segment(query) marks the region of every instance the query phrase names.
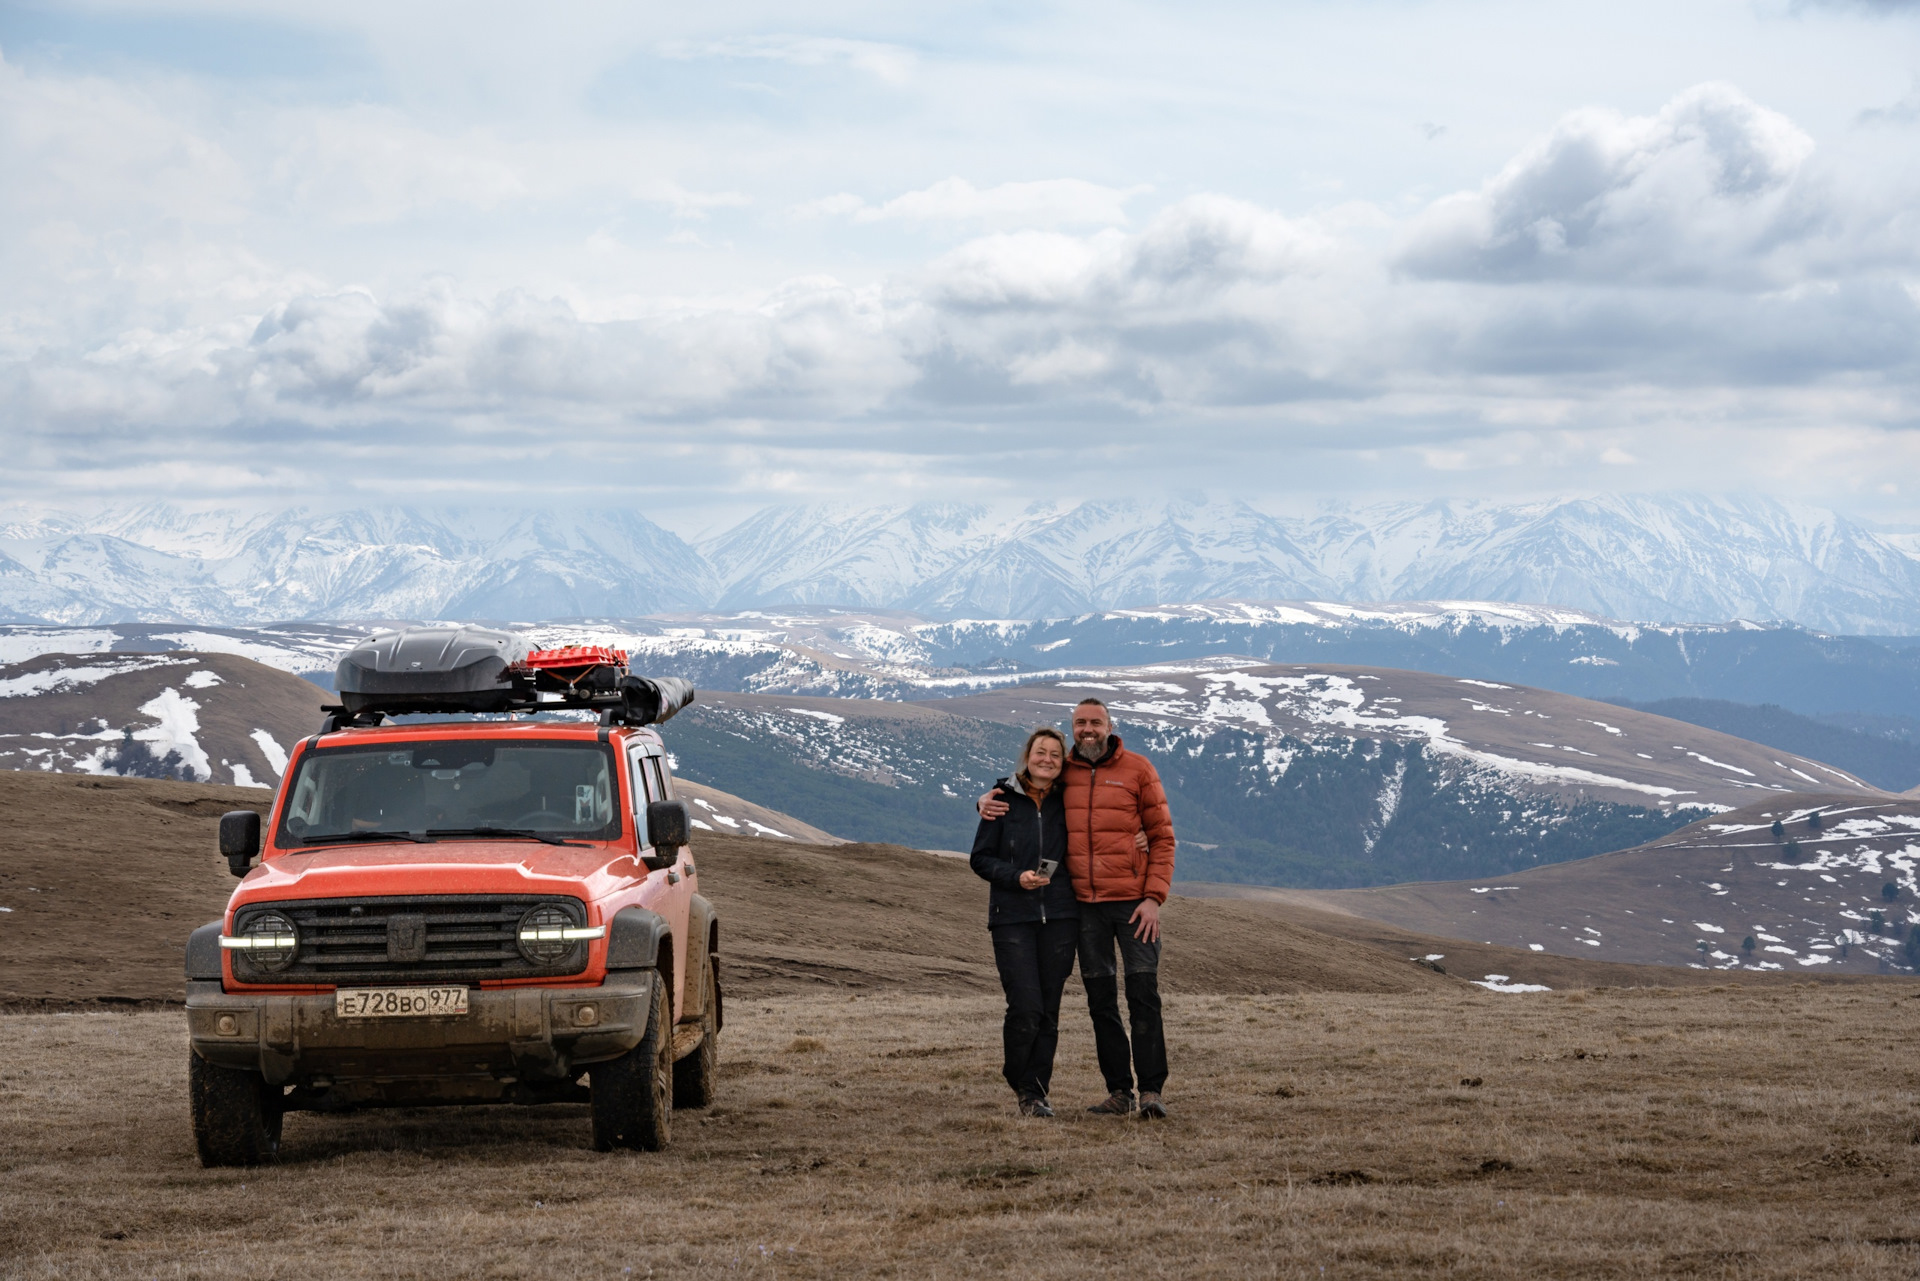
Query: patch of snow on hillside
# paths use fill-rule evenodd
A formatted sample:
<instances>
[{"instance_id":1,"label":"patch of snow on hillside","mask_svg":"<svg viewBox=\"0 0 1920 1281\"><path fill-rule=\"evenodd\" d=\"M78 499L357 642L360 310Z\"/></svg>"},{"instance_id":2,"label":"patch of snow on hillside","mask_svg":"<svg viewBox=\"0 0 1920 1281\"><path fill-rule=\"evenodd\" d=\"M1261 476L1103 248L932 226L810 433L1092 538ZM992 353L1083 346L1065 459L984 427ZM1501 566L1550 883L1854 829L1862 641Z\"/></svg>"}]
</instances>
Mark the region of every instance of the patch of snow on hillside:
<instances>
[{"instance_id":1,"label":"patch of snow on hillside","mask_svg":"<svg viewBox=\"0 0 1920 1281\"><path fill-rule=\"evenodd\" d=\"M178 632L152 634L149 641L181 650L237 656L291 673L332 669L358 639L281 636L269 631L255 632L244 638L211 631L190 630Z\"/></svg>"},{"instance_id":2,"label":"patch of snow on hillside","mask_svg":"<svg viewBox=\"0 0 1920 1281\"><path fill-rule=\"evenodd\" d=\"M134 732L134 738L148 744L156 757L163 758L170 752L178 752L182 761L198 779L205 781L212 778L211 762L196 738L200 728L197 715L200 705L172 688L167 688L138 708L140 713L154 718L157 723Z\"/></svg>"},{"instance_id":3,"label":"patch of snow on hillside","mask_svg":"<svg viewBox=\"0 0 1920 1281\"><path fill-rule=\"evenodd\" d=\"M1690 791L1634 782L1575 767L1550 765L1526 761L1468 748L1452 739L1434 738L1431 745L1438 752L1462 758L1498 771L1544 782L1592 786L1633 791L1660 797L1673 797L1692 795Z\"/></svg>"},{"instance_id":4,"label":"patch of snow on hillside","mask_svg":"<svg viewBox=\"0 0 1920 1281\"><path fill-rule=\"evenodd\" d=\"M1685 754L1711 767L1728 770L1751 778L1755 777L1752 772L1736 766L1717 761L1701 753L1689 750Z\"/></svg>"},{"instance_id":5,"label":"patch of snow on hillside","mask_svg":"<svg viewBox=\"0 0 1920 1281\"><path fill-rule=\"evenodd\" d=\"M839 637L852 647L873 658L895 664L923 664L929 661L932 652L916 637L870 624L861 623L838 629Z\"/></svg>"},{"instance_id":6,"label":"patch of snow on hillside","mask_svg":"<svg viewBox=\"0 0 1920 1281\"><path fill-rule=\"evenodd\" d=\"M1470 981L1475 985L1491 991L1503 993L1526 993L1551 991L1550 986L1510 982L1508 975L1488 974L1485 979Z\"/></svg>"},{"instance_id":7,"label":"patch of snow on hillside","mask_svg":"<svg viewBox=\"0 0 1920 1281\"><path fill-rule=\"evenodd\" d=\"M101 630L0 628L0 666L24 662L48 653L77 654L103 653L110 650L119 638L114 632Z\"/></svg>"},{"instance_id":8,"label":"patch of snow on hillside","mask_svg":"<svg viewBox=\"0 0 1920 1281\"><path fill-rule=\"evenodd\" d=\"M223 683L223 678L211 670L201 669L188 674L183 683L186 688L201 689Z\"/></svg>"},{"instance_id":9,"label":"patch of snow on hillside","mask_svg":"<svg viewBox=\"0 0 1920 1281\"><path fill-rule=\"evenodd\" d=\"M185 661L161 656L134 656L128 658L81 666L50 669L0 680L0 698L27 697L60 692L130 672L177 665Z\"/></svg>"},{"instance_id":10,"label":"patch of snow on hillside","mask_svg":"<svg viewBox=\"0 0 1920 1281\"><path fill-rule=\"evenodd\" d=\"M1496 690L1511 690L1513 686L1475 679L1459 678L1455 683L1466 684Z\"/></svg>"},{"instance_id":11,"label":"patch of snow on hillside","mask_svg":"<svg viewBox=\"0 0 1920 1281\"><path fill-rule=\"evenodd\" d=\"M845 725L846 717L831 713L810 709L789 707L784 709L795 714L810 717L835 726Z\"/></svg>"},{"instance_id":12,"label":"patch of snow on hillside","mask_svg":"<svg viewBox=\"0 0 1920 1281\"><path fill-rule=\"evenodd\" d=\"M284 775L290 755L273 737L267 730L256 728L250 732L250 736L259 748L276 775Z\"/></svg>"}]
</instances>

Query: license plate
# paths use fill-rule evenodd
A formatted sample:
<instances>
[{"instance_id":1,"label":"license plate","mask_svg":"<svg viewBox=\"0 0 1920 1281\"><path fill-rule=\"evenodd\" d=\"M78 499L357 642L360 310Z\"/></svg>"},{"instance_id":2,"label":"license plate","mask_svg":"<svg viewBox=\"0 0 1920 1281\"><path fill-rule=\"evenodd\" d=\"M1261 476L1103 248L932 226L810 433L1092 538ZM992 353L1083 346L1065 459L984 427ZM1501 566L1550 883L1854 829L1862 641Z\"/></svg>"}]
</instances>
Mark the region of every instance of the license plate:
<instances>
[{"instance_id":1,"label":"license plate","mask_svg":"<svg viewBox=\"0 0 1920 1281\"><path fill-rule=\"evenodd\" d=\"M407 1017L427 1017L441 1015L465 1015L468 1011L468 989L463 986L441 987L350 989L336 989L336 1016L344 1018Z\"/></svg>"}]
</instances>

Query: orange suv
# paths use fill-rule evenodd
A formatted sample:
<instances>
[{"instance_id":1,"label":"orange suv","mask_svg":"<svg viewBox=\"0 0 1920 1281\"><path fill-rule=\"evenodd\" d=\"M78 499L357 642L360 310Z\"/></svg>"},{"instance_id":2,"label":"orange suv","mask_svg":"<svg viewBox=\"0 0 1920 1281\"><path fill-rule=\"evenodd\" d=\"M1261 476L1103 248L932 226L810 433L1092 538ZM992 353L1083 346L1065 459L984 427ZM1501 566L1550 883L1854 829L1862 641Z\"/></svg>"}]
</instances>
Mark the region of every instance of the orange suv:
<instances>
[{"instance_id":1,"label":"orange suv","mask_svg":"<svg viewBox=\"0 0 1920 1281\"><path fill-rule=\"evenodd\" d=\"M336 672L342 704L293 752L265 826L252 810L223 816L219 847L240 880L223 918L192 932L186 956L191 1112L202 1164L253 1164L275 1156L285 1112L447 1104L589 1102L595 1148L667 1146L673 1106L702 1107L713 1101L721 1016L717 913L699 891L685 805L678 800L657 725L694 699L686 681L632 676L621 653L595 648L534 651L517 635L443 626L380 634L349 652Z\"/></svg>"}]
</instances>

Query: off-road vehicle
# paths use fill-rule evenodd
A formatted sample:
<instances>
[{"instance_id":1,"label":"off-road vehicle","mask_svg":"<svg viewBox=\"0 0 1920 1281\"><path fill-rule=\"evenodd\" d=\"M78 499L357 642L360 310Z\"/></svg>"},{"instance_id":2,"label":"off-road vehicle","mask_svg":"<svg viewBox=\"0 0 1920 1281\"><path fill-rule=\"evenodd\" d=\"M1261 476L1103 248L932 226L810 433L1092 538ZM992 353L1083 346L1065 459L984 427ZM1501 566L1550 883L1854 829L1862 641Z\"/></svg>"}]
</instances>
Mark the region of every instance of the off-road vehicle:
<instances>
[{"instance_id":1,"label":"off-road vehicle","mask_svg":"<svg viewBox=\"0 0 1920 1281\"><path fill-rule=\"evenodd\" d=\"M222 918L193 932L186 951L191 1113L203 1165L251 1164L275 1155L285 1112L448 1104L588 1102L595 1148L666 1146L672 1109L711 1103L722 1018L716 911L698 892L686 806L678 800L657 725L694 699L688 682L631 675L624 654L598 647L535 651L517 635L443 626L380 634L347 653L337 668L340 705L293 751L266 823L251 810L223 816L219 848L240 881Z\"/></svg>"}]
</instances>

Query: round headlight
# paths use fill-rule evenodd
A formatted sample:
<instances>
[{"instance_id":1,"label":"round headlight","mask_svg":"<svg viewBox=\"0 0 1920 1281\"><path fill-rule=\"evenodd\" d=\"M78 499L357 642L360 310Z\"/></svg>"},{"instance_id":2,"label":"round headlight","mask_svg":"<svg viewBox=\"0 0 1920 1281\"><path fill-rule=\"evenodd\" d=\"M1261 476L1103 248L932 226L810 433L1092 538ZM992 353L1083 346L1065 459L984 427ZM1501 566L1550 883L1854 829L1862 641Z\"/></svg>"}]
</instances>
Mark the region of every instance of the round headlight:
<instances>
[{"instance_id":1,"label":"round headlight","mask_svg":"<svg viewBox=\"0 0 1920 1281\"><path fill-rule=\"evenodd\" d=\"M270 972L282 971L291 965L298 953L298 934L294 921L279 911L266 911L250 917L241 934L250 942L244 953L256 968Z\"/></svg>"},{"instance_id":2,"label":"round headlight","mask_svg":"<svg viewBox=\"0 0 1920 1281\"><path fill-rule=\"evenodd\" d=\"M575 924L571 917L559 907L549 904L533 908L521 918L517 933L519 951L531 963L542 966L555 964L565 958L575 947L575 942L564 935Z\"/></svg>"}]
</instances>

